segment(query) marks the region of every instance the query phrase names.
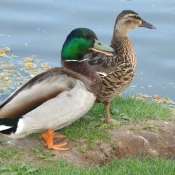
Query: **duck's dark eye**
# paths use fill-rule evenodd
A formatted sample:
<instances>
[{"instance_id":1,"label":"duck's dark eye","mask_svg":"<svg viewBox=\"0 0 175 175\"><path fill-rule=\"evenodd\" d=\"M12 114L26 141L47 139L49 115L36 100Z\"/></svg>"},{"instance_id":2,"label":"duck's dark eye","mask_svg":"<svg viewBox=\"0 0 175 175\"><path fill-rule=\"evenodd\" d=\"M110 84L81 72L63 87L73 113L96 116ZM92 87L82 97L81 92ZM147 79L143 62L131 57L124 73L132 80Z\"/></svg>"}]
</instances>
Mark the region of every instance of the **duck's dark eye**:
<instances>
[{"instance_id":1,"label":"duck's dark eye","mask_svg":"<svg viewBox=\"0 0 175 175\"><path fill-rule=\"evenodd\" d=\"M141 20L142 19L138 16L133 16L133 18Z\"/></svg>"},{"instance_id":2,"label":"duck's dark eye","mask_svg":"<svg viewBox=\"0 0 175 175\"><path fill-rule=\"evenodd\" d=\"M88 35L81 35L82 38L88 39L89 38Z\"/></svg>"}]
</instances>

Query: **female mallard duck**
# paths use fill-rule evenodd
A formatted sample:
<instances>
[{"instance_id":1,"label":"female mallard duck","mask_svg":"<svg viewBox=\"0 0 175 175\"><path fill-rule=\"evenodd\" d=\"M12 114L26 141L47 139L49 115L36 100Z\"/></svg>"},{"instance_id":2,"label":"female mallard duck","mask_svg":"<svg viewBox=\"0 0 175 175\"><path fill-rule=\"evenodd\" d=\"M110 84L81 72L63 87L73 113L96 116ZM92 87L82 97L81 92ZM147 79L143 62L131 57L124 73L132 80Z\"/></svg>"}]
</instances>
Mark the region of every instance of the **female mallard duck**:
<instances>
[{"instance_id":1,"label":"female mallard duck","mask_svg":"<svg viewBox=\"0 0 175 175\"><path fill-rule=\"evenodd\" d=\"M32 133L48 131L40 135L44 138L49 149L62 150L66 150L69 148L62 148L66 143L58 145L53 145L53 138L60 136L53 136L53 131L67 126L85 114L93 105L101 87L101 78L89 65L84 59L84 55L92 51L100 52L100 50L107 54L106 52L113 52L113 49L99 42L95 34L91 30L84 28L79 28L72 31L68 36L63 46L61 54L63 68L52 68L36 76L30 80L20 88L18 89L0 105L0 132L7 135L12 138L20 138Z\"/></svg>"},{"instance_id":2,"label":"female mallard duck","mask_svg":"<svg viewBox=\"0 0 175 175\"><path fill-rule=\"evenodd\" d=\"M85 58L88 58L88 62L94 70L98 71L102 79L102 84L101 91L96 101L97 102L102 102L105 106L106 115L105 120L108 122L112 121L110 117L110 113L109 111L111 100L124 90L132 81L135 75L137 60L135 51L131 41L127 35L130 30L134 28L140 27L144 27L154 29L155 27L142 19L136 12L129 10L124 10L119 14L117 18L114 26L114 30L112 40L110 46L115 49L115 54L112 56L106 56L102 54L98 54L94 53L86 55Z\"/></svg>"}]
</instances>

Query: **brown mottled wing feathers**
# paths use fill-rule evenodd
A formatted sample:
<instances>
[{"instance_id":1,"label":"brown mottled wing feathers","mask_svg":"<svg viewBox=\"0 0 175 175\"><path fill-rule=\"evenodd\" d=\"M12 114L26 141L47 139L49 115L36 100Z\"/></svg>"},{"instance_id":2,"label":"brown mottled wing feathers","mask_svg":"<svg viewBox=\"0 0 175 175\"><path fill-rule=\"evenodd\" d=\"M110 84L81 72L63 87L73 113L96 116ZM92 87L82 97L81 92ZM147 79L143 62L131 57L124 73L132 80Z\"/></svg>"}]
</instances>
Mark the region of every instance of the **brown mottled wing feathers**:
<instances>
[{"instance_id":1,"label":"brown mottled wing feathers","mask_svg":"<svg viewBox=\"0 0 175 175\"><path fill-rule=\"evenodd\" d=\"M95 53L91 53L86 55L85 56L85 57L90 65L94 68L93 69L97 71L98 72L110 73L110 72L114 71L117 65L117 60L115 56L114 57L101 54Z\"/></svg>"}]
</instances>

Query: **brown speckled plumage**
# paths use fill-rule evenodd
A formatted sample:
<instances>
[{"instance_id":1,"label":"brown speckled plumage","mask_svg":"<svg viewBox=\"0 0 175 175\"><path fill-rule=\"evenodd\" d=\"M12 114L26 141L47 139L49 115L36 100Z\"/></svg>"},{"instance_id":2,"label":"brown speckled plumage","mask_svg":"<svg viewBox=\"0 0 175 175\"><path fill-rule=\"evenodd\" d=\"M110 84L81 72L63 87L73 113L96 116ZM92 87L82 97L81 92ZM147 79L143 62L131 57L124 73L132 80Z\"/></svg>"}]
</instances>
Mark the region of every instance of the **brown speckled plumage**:
<instances>
[{"instance_id":1,"label":"brown speckled plumage","mask_svg":"<svg viewBox=\"0 0 175 175\"><path fill-rule=\"evenodd\" d=\"M138 27L156 28L155 27L141 19L141 17L136 13L130 10L124 10L119 14L117 18L114 26L114 30L112 40L110 46L115 49L115 53L113 57L110 57L102 54L92 53L85 56L85 58L88 58L88 62L101 76L102 80L102 84L101 91L96 101L97 102L101 102L105 104L106 112L106 116L105 120L108 122L112 120L110 118L109 107L112 99L114 98L126 88L127 88L134 78L136 69L137 61L136 54L132 43L127 34L129 30Z\"/></svg>"}]
</instances>

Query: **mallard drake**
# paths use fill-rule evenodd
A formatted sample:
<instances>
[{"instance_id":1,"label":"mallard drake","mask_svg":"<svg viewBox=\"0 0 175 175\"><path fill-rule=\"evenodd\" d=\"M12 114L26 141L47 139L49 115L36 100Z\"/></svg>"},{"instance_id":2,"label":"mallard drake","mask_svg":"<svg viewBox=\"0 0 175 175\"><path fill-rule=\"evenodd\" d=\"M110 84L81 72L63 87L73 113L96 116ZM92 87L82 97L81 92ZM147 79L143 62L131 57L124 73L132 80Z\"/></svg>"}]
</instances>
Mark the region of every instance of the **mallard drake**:
<instances>
[{"instance_id":1,"label":"mallard drake","mask_svg":"<svg viewBox=\"0 0 175 175\"><path fill-rule=\"evenodd\" d=\"M66 150L70 148L63 148L67 143L54 145L53 142L55 137L63 137L58 135L54 137L54 131L69 125L86 113L93 105L101 87L101 77L92 69L84 58L84 55L90 52L95 51L100 52L100 50L105 53L113 52L113 49L99 42L94 32L85 28L79 28L72 31L67 37L62 48L61 54L62 68L52 68L34 77L21 87L18 89L0 105L0 132L7 135L12 138L20 138L32 133L45 132L40 136L45 139L47 147L50 149L61 150Z\"/></svg>"},{"instance_id":2,"label":"mallard drake","mask_svg":"<svg viewBox=\"0 0 175 175\"><path fill-rule=\"evenodd\" d=\"M105 106L105 110L106 114L105 119L107 122L114 121L110 118L110 114L109 110L111 101L115 97L120 93L126 88L127 88L134 78L136 69L137 61L136 54L133 46L131 41L128 36L128 32L132 29L139 27L143 27L151 29L156 29L153 25L148 23L141 18L137 13L131 10L124 10L117 17L115 22L113 35L111 43L111 47L115 49L115 54L112 56L108 56L101 54L92 53L85 56L92 68L98 72L102 79L102 84L101 91L96 101L97 102L102 102Z\"/></svg>"}]
</instances>

